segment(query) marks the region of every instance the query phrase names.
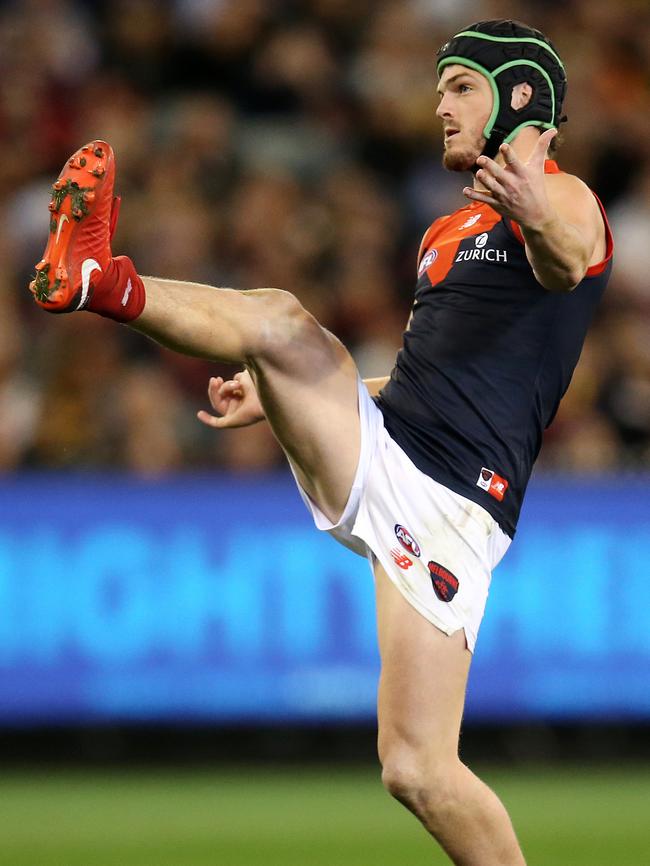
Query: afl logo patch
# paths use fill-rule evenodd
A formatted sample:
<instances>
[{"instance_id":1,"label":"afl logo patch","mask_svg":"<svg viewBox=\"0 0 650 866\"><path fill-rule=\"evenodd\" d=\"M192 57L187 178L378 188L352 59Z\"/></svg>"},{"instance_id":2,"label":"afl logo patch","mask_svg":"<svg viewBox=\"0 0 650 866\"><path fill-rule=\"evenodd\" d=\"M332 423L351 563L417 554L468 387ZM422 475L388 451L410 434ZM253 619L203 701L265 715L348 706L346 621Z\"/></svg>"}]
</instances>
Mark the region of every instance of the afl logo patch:
<instances>
[{"instance_id":1,"label":"afl logo patch","mask_svg":"<svg viewBox=\"0 0 650 866\"><path fill-rule=\"evenodd\" d=\"M418 275L420 275L435 262L438 256L438 251L435 249L430 249L422 259L419 266L418 271Z\"/></svg>"},{"instance_id":2,"label":"afl logo patch","mask_svg":"<svg viewBox=\"0 0 650 866\"><path fill-rule=\"evenodd\" d=\"M459 587L459 581L447 568L431 560L428 565L433 587L437 597L444 602L449 602L453 599L457 592Z\"/></svg>"},{"instance_id":3,"label":"afl logo patch","mask_svg":"<svg viewBox=\"0 0 650 866\"><path fill-rule=\"evenodd\" d=\"M418 558L422 555L418 544L408 530L403 526L399 524L396 524L394 530L396 536L402 547Z\"/></svg>"}]
</instances>

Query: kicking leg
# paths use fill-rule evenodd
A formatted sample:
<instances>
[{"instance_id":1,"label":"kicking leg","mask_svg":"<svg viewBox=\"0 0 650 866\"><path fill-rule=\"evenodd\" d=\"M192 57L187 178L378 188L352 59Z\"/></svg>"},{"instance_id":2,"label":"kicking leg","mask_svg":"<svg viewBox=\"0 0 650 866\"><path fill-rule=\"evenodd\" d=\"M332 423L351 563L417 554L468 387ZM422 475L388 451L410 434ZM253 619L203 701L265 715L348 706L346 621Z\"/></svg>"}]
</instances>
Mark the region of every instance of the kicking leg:
<instances>
[{"instance_id":1,"label":"kicking leg","mask_svg":"<svg viewBox=\"0 0 650 866\"><path fill-rule=\"evenodd\" d=\"M357 401L357 371L353 359L341 343L315 320L290 293L275 289L236 291L146 277L143 281L146 292L145 311L130 325L168 347L183 353L229 363L246 365L250 371L267 418L277 438L295 469L305 490L333 523L339 518L345 506L355 474L360 451L360 428Z\"/></svg>"},{"instance_id":2,"label":"kicking leg","mask_svg":"<svg viewBox=\"0 0 650 866\"><path fill-rule=\"evenodd\" d=\"M444 849L456 866L526 866L507 813L496 795L461 762L458 756L458 742L471 654L466 647L464 633L460 631L449 637L426 620L409 604L390 581L382 567L376 565L378 631L382 665L378 705L379 731L379 754L383 769L383 782L391 794L413 812Z\"/></svg>"},{"instance_id":3,"label":"kicking leg","mask_svg":"<svg viewBox=\"0 0 650 866\"><path fill-rule=\"evenodd\" d=\"M117 215L113 191L115 164L112 148L104 141L92 141L69 158L52 190L50 231L47 245L30 288L38 305L55 314L87 309L126 323L173 349L191 355L247 366L253 377L267 418L308 494L332 521L336 521L344 509L356 470L360 446L356 369L352 358L339 341L320 326L290 293L272 289L236 291L193 284L139 277L128 257L113 258L110 243Z\"/></svg>"}]
</instances>

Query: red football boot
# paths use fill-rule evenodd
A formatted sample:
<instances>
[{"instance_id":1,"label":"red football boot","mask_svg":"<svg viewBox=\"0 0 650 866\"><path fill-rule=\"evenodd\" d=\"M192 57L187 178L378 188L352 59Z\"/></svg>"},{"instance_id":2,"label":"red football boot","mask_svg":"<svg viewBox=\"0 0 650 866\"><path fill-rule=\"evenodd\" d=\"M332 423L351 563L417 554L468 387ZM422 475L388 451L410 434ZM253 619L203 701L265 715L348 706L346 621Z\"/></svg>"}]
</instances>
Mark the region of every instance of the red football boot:
<instances>
[{"instance_id":1,"label":"red football boot","mask_svg":"<svg viewBox=\"0 0 650 866\"><path fill-rule=\"evenodd\" d=\"M94 290L111 265L112 259L110 243L117 221L120 199L113 197L115 170L114 154L110 145L102 141L93 141L82 147L68 160L53 188L53 196L49 206L51 214L49 239L42 259L36 266L36 277L29 285L37 303L49 312L64 313L84 309L90 303Z\"/></svg>"}]
</instances>

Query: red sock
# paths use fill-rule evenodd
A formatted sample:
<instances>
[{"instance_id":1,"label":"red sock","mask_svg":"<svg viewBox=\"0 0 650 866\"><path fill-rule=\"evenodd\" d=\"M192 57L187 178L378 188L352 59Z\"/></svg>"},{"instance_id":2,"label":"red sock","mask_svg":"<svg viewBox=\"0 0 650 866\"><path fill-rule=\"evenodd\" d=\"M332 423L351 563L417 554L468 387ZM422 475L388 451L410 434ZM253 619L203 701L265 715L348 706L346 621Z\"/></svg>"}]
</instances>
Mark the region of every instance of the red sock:
<instances>
[{"instance_id":1,"label":"red sock","mask_svg":"<svg viewBox=\"0 0 650 866\"><path fill-rule=\"evenodd\" d=\"M119 256L113 258L98 284L93 290L92 296L85 309L123 323L134 321L142 312L145 305L145 290L143 282L137 273L133 263L127 256Z\"/></svg>"}]
</instances>

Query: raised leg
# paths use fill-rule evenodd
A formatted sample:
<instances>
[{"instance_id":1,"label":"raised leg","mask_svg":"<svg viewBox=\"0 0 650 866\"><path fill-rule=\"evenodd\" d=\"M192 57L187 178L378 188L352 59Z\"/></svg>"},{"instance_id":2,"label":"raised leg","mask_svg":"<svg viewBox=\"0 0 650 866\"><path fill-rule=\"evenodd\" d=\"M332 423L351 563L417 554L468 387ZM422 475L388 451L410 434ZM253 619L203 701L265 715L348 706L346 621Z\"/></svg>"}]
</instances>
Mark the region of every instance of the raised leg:
<instances>
[{"instance_id":1,"label":"raised leg","mask_svg":"<svg viewBox=\"0 0 650 866\"><path fill-rule=\"evenodd\" d=\"M237 291L146 277L146 303L143 313L132 323L133 327L172 349L192 355L235 364L245 364L253 376L259 396L275 435L294 467L306 491L332 521L336 521L345 507L357 467L360 447L360 430L357 400L357 371L353 360L342 344L307 312L293 295L277 289Z\"/></svg>"},{"instance_id":2,"label":"raised leg","mask_svg":"<svg viewBox=\"0 0 650 866\"><path fill-rule=\"evenodd\" d=\"M52 189L50 229L46 247L30 286L36 303L53 314L89 310L129 324L167 346L183 353L247 366L251 374L269 422L308 494L331 520L336 521L344 509L355 474L360 446L356 368L348 352L289 293L271 289L239 291L150 278L140 279L128 257L113 257L110 243L119 210L113 195L116 162L109 143L97 140L81 147L66 163Z\"/></svg>"},{"instance_id":3,"label":"raised leg","mask_svg":"<svg viewBox=\"0 0 650 866\"><path fill-rule=\"evenodd\" d=\"M378 628L382 667L378 701L379 749L383 782L390 793L416 815L457 866L525 866L525 861L507 813L496 795L461 762L458 755L458 742L471 654L466 647L464 633L460 631L449 637L437 629L410 606L390 581L381 566L376 566Z\"/></svg>"}]
</instances>

